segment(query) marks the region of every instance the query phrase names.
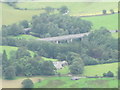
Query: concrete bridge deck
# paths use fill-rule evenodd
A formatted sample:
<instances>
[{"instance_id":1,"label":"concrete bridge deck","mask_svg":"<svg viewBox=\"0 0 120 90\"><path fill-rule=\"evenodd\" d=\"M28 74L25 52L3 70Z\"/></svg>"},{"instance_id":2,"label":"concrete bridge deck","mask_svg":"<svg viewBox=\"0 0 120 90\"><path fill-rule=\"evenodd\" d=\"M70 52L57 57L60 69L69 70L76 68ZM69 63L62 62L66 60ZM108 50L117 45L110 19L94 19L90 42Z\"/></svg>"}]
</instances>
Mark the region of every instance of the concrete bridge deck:
<instances>
[{"instance_id":1,"label":"concrete bridge deck","mask_svg":"<svg viewBox=\"0 0 120 90\"><path fill-rule=\"evenodd\" d=\"M38 39L36 40L45 41L52 41L50 42L54 41L52 42L56 41L69 40L74 39L81 38L85 36L89 35L89 31L88 33L78 34L67 35L54 37L51 37Z\"/></svg>"}]
</instances>

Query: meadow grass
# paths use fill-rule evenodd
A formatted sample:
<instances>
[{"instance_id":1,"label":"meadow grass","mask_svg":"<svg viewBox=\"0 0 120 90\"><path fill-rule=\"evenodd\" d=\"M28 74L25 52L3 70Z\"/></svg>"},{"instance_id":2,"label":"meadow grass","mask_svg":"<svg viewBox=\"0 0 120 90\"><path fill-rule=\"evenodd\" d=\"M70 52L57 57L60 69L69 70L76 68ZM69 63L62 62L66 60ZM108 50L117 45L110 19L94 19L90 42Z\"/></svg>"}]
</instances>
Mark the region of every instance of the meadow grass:
<instances>
[{"instance_id":1,"label":"meadow grass","mask_svg":"<svg viewBox=\"0 0 120 90\"><path fill-rule=\"evenodd\" d=\"M11 56L13 52L18 50L18 47L6 46L0 46L0 53L3 53L3 50L5 50L8 56L9 59L10 57ZM29 51L32 57L33 55L34 57L34 52L33 52L29 50Z\"/></svg>"},{"instance_id":2,"label":"meadow grass","mask_svg":"<svg viewBox=\"0 0 120 90\"><path fill-rule=\"evenodd\" d=\"M31 40L39 39L39 37L37 37L30 35L21 35L17 36L11 36L14 38L19 39L23 39L30 40L33 39Z\"/></svg>"},{"instance_id":3,"label":"meadow grass","mask_svg":"<svg viewBox=\"0 0 120 90\"><path fill-rule=\"evenodd\" d=\"M117 39L120 38L120 34L119 36L120 33L113 33L112 36Z\"/></svg>"},{"instance_id":4,"label":"meadow grass","mask_svg":"<svg viewBox=\"0 0 120 90\"><path fill-rule=\"evenodd\" d=\"M81 18L92 22L93 24L92 30L95 30L100 28L101 27L105 27L109 30L118 30L118 14L114 14L112 15L100 16L88 17Z\"/></svg>"},{"instance_id":5,"label":"meadow grass","mask_svg":"<svg viewBox=\"0 0 120 90\"><path fill-rule=\"evenodd\" d=\"M62 6L67 6L70 12L70 15L79 15L84 14L82 15L89 14L95 14L100 13L98 14L102 13L102 10L105 9L108 11L109 14L110 9L112 9L116 11L118 7L117 8L118 4L115 2L116 3L112 2L33 2L35 3L31 2L24 2L22 3L18 3L17 6L23 8L28 8L32 9L37 8L44 8L48 6L55 8L60 8Z\"/></svg>"},{"instance_id":6,"label":"meadow grass","mask_svg":"<svg viewBox=\"0 0 120 90\"><path fill-rule=\"evenodd\" d=\"M109 78L82 78L79 80L71 80L71 77L50 77L46 79L45 77L44 80L39 83L40 82L35 83L34 86L36 88L108 88L117 87L118 85L118 81L117 79Z\"/></svg>"},{"instance_id":7,"label":"meadow grass","mask_svg":"<svg viewBox=\"0 0 120 90\"><path fill-rule=\"evenodd\" d=\"M110 9L114 9L116 12L118 8L117 5L117 1L116 3L112 2L111 3L109 2L100 2L102 3L98 2L100 3L96 2L87 3L79 2L80 3L76 2L38 2L40 3L36 2L38 3L34 2L35 3L31 2L26 2L22 3L18 3L17 6L23 8L43 8L47 6L52 6L50 7L58 8L62 6L67 6L69 8L70 14L71 15L75 16L86 15L101 14L103 9L109 10L108 11L108 13ZM2 16L2 24L5 25L16 23L18 23L20 21L25 20L29 20L29 22L32 18L32 16L36 15L40 15L38 14L45 12L44 10L17 10L11 7L6 4L2 3L2 5L0 2L0 7L2 7L2 14L0 16Z\"/></svg>"},{"instance_id":8,"label":"meadow grass","mask_svg":"<svg viewBox=\"0 0 120 90\"><path fill-rule=\"evenodd\" d=\"M67 66L66 66L62 69L57 70L58 73L62 74L66 74L70 73L69 67Z\"/></svg>"},{"instance_id":9,"label":"meadow grass","mask_svg":"<svg viewBox=\"0 0 120 90\"><path fill-rule=\"evenodd\" d=\"M107 73L108 71L112 71L116 77L118 69L118 63L110 63L108 64L101 64L97 65L85 66L84 75L87 76L96 76L96 75L101 76L104 74L102 73Z\"/></svg>"},{"instance_id":10,"label":"meadow grass","mask_svg":"<svg viewBox=\"0 0 120 90\"><path fill-rule=\"evenodd\" d=\"M28 20L28 21L32 19L32 16L37 15L38 15L43 12L45 11L41 10L34 10L36 11L31 10L27 11L29 10L17 10L11 7L6 4L2 3L2 7L1 5L2 9L2 25L7 25L20 22L20 21L24 20Z\"/></svg>"},{"instance_id":11,"label":"meadow grass","mask_svg":"<svg viewBox=\"0 0 120 90\"><path fill-rule=\"evenodd\" d=\"M58 59L55 59L43 57L41 58L45 61L58 61Z\"/></svg>"}]
</instances>

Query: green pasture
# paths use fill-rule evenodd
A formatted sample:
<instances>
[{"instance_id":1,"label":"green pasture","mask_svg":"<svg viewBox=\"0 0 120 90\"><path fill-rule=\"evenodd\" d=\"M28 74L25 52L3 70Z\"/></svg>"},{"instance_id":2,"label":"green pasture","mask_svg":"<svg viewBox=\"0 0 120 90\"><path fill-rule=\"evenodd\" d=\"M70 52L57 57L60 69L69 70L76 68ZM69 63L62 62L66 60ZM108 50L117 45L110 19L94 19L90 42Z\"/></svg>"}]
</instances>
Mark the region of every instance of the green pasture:
<instances>
[{"instance_id":1,"label":"green pasture","mask_svg":"<svg viewBox=\"0 0 120 90\"><path fill-rule=\"evenodd\" d=\"M114 78L82 78L79 80L71 80L71 77L50 77L46 78L43 78L45 79L40 82L38 82L34 84L34 88L114 88L116 87L117 89L118 85L118 80Z\"/></svg>"},{"instance_id":2,"label":"green pasture","mask_svg":"<svg viewBox=\"0 0 120 90\"><path fill-rule=\"evenodd\" d=\"M118 63L110 63L108 64L101 64L97 65L85 66L84 75L87 76L97 76L95 75L102 76L103 74L104 73L105 73L109 71L112 71L116 77L118 69Z\"/></svg>"},{"instance_id":3,"label":"green pasture","mask_svg":"<svg viewBox=\"0 0 120 90\"><path fill-rule=\"evenodd\" d=\"M112 15L98 16L91 17L87 17L81 18L89 21L90 21L94 24L93 25L92 29L95 30L100 28L101 27L105 27L109 30L118 30L118 14L114 14Z\"/></svg>"},{"instance_id":4,"label":"green pasture","mask_svg":"<svg viewBox=\"0 0 120 90\"><path fill-rule=\"evenodd\" d=\"M48 6L55 8L60 8L62 6L67 6L70 12L70 15L77 15L84 14L82 15L86 14L90 14L94 13L92 14L102 13L103 8L104 9L108 10L108 14L111 8L112 9L116 11L118 7L117 8L118 4L115 2L24 2L22 3L18 3L17 6L21 8L27 8L31 9L40 8L44 8Z\"/></svg>"}]
</instances>

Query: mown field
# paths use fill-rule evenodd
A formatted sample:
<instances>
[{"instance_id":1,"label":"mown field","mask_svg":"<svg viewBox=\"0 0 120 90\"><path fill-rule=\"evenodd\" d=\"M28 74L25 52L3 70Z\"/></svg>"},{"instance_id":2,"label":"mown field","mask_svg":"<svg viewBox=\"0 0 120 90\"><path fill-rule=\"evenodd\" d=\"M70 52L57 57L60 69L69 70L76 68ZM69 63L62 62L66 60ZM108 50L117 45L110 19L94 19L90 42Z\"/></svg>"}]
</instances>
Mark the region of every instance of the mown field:
<instances>
[{"instance_id":1,"label":"mown field","mask_svg":"<svg viewBox=\"0 0 120 90\"><path fill-rule=\"evenodd\" d=\"M2 25L7 25L20 22L20 21L25 20L31 20L32 18L32 16L37 15L43 12L42 10L33 11L32 9L32 11L22 10L23 11L14 9L6 4L0 4L0 7L2 7Z\"/></svg>"},{"instance_id":2,"label":"mown field","mask_svg":"<svg viewBox=\"0 0 120 90\"><path fill-rule=\"evenodd\" d=\"M83 75L86 76L97 76L95 75L101 76L104 74L102 73L107 73L108 71L112 71L116 77L118 69L118 63L110 63L108 64L103 64L95 65L85 66L84 72ZM70 67L65 67L65 68L58 70L58 72L64 75L65 74L66 74L70 73L69 68Z\"/></svg>"},{"instance_id":3,"label":"mown field","mask_svg":"<svg viewBox=\"0 0 120 90\"><path fill-rule=\"evenodd\" d=\"M34 77L30 77L30 78L34 83L34 88L117 88L118 86L118 80L115 78L96 78L98 79L94 78L82 78L79 80L71 80L71 77L65 77L49 76L48 77L42 76L38 76ZM26 80L26 77L22 77L14 80L2 80L3 88L18 88L22 87L21 83L25 78ZM38 81L41 80L41 82Z\"/></svg>"},{"instance_id":4,"label":"mown field","mask_svg":"<svg viewBox=\"0 0 120 90\"><path fill-rule=\"evenodd\" d=\"M112 71L116 77L118 69L118 63L110 63L108 64L102 64L89 66L85 66L85 68L84 75L89 76L96 76L94 75L102 76L102 74L108 72L108 71Z\"/></svg>"},{"instance_id":5,"label":"mown field","mask_svg":"<svg viewBox=\"0 0 120 90\"><path fill-rule=\"evenodd\" d=\"M113 87L115 88L116 87L117 89L118 85L118 81L117 79L109 78L96 78L98 79L92 78L82 78L79 80L71 80L71 77L48 77L48 78L43 80L43 81L35 83L34 88L113 88Z\"/></svg>"},{"instance_id":6,"label":"mown field","mask_svg":"<svg viewBox=\"0 0 120 90\"><path fill-rule=\"evenodd\" d=\"M108 14L110 9L114 9L116 11L118 7L116 6L118 6L116 2L24 2L22 3L18 3L17 6L23 8L31 8L29 9L38 8L44 8L48 6L55 8L60 8L62 6L67 6L70 11L70 15L75 15L75 16L80 15L84 14L82 15L89 14L95 14L102 13L103 8L104 9L108 10Z\"/></svg>"},{"instance_id":7,"label":"mown field","mask_svg":"<svg viewBox=\"0 0 120 90\"><path fill-rule=\"evenodd\" d=\"M106 2L97 3L99 2L95 3L97 2L86 3L70 2L59 2L61 3L55 2L38 2L40 3L33 2L35 3L31 2L26 2L22 3L18 3L17 6L23 8L33 8L31 9L38 8L43 8L47 6L52 6L50 7L58 8L65 5L66 6L68 7L70 11L70 15L78 16L82 15L86 15L101 14L103 9L104 9L108 10L108 14L110 9L115 9L113 10L117 11L117 3L113 3L112 1L112 3L108 2L104 3ZM0 7L2 7L2 24L9 25L7 24L12 24L24 20L31 20L32 16L35 15L39 15L41 13L46 12L43 10L18 10L14 9L6 4L1 4L0 2ZM104 17L105 21L106 21L110 19L108 16L109 19L105 19ZM93 21L95 20L92 21L95 22L96 21L98 20Z\"/></svg>"},{"instance_id":8,"label":"mown field","mask_svg":"<svg viewBox=\"0 0 120 90\"><path fill-rule=\"evenodd\" d=\"M92 26L93 30L99 29L101 27L105 27L109 30L118 30L118 14L115 14L113 15L100 16L88 17L84 17L83 19L90 21L93 23L93 28Z\"/></svg>"}]
</instances>

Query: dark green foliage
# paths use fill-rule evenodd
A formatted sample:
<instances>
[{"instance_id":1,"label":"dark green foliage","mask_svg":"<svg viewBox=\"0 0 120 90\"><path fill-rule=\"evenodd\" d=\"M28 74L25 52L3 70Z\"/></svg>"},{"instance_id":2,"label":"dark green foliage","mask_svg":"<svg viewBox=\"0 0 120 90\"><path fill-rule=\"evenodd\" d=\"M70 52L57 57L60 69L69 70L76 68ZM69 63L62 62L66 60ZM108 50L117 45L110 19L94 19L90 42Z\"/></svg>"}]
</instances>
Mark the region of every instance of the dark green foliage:
<instances>
[{"instance_id":1,"label":"dark green foliage","mask_svg":"<svg viewBox=\"0 0 120 90\"><path fill-rule=\"evenodd\" d=\"M103 73L103 77L114 77L114 76L113 72L109 71L107 73Z\"/></svg>"},{"instance_id":2,"label":"dark green foliage","mask_svg":"<svg viewBox=\"0 0 120 90\"><path fill-rule=\"evenodd\" d=\"M25 21L21 21L20 24L22 26L25 28L28 28L29 26L29 24L27 20L23 20Z\"/></svg>"},{"instance_id":3,"label":"dark green foliage","mask_svg":"<svg viewBox=\"0 0 120 90\"><path fill-rule=\"evenodd\" d=\"M107 10L103 10L102 12L104 15L107 14Z\"/></svg>"},{"instance_id":4,"label":"dark green foliage","mask_svg":"<svg viewBox=\"0 0 120 90\"><path fill-rule=\"evenodd\" d=\"M61 6L63 7L59 8L60 13L63 14L68 12L68 8L65 6Z\"/></svg>"},{"instance_id":5,"label":"dark green foliage","mask_svg":"<svg viewBox=\"0 0 120 90\"><path fill-rule=\"evenodd\" d=\"M34 85L31 79L26 79L20 84L24 85L21 87L26 88L33 88Z\"/></svg>"},{"instance_id":6,"label":"dark green foliage","mask_svg":"<svg viewBox=\"0 0 120 90\"><path fill-rule=\"evenodd\" d=\"M3 27L2 26L2 30L3 36L12 35L12 36L16 36L24 33L23 29L20 25L14 24L9 26Z\"/></svg>"},{"instance_id":7,"label":"dark green foliage","mask_svg":"<svg viewBox=\"0 0 120 90\"><path fill-rule=\"evenodd\" d=\"M7 67L6 67L4 75L5 79L14 79L16 75L15 72L15 68L13 66L9 66Z\"/></svg>"},{"instance_id":8,"label":"dark green foliage","mask_svg":"<svg viewBox=\"0 0 120 90\"><path fill-rule=\"evenodd\" d=\"M82 74L84 70L84 64L82 60L80 58L76 57L73 61L72 65L70 67L70 72L73 74Z\"/></svg>"},{"instance_id":9,"label":"dark green foliage","mask_svg":"<svg viewBox=\"0 0 120 90\"><path fill-rule=\"evenodd\" d=\"M41 65L42 74L45 75L55 75L55 70L54 72L55 68L52 62L50 61L44 61Z\"/></svg>"},{"instance_id":10,"label":"dark green foliage","mask_svg":"<svg viewBox=\"0 0 120 90\"><path fill-rule=\"evenodd\" d=\"M16 52L16 59L24 58L26 56L30 57L30 52L24 47L20 47Z\"/></svg>"},{"instance_id":11,"label":"dark green foliage","mask_svg":"<svg viewBox=\"0 0 120 90\"><path fill-rule=\"evenodd\" d=\"M38 34L39 34L40 37L45 37L58 36L62 35L75 34L89 32L91 30L91 26L92 26L91 22L83 20L78 17L73 17L68 15L64 15L63 17L63 15L55 14L50 15L46 13L44 13L39 16L35 16L32 21L32 32Z\"/></svg>"},{"instance_id":12,"label":"dark green foliage","mask_svg":"<svg viewBox=\"0 0 120 90\"><path fill-rule=\"evenodd\" d=\"M9 63L7 55L5 50L4 49L2 56L2 67L3 75L6 69L9 65Z\"/></svg>"},{"instance_id":13,"label":"dark green foliage","mask_svg":"<svg viewBox=\"0 0 120 90\"><path fill-rule=\"evenodd\" d=\"M113 9L110 9L111 14L114 14L115 13Z\"/></svg>"}]
</instances>

